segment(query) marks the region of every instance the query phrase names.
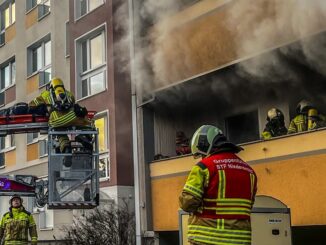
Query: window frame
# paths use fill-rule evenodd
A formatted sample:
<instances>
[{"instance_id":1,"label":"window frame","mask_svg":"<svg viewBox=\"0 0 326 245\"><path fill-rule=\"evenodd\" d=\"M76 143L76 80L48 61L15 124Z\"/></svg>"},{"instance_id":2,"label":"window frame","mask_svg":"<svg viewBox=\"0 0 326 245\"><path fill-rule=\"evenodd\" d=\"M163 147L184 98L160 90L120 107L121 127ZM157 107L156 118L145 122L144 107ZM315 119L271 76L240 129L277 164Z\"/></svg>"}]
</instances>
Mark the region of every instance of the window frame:
<instances>
[{"instance_id":1,"label":"window frame","mask_svg":"<svg viewBox=\"0 0 326 245\"><path fill-rule=\"evenodd\" d=\"M97 6L91 10L89 8L89 1L91 0L85 0L86 2L86 12L83 14L81 14L81 9L80 0L74 0L74 17L75 21L77 21L90 13L94 11L98 8L106 4L106 0L102 0L102 3L101 3Z\"/></svg>"},{"instance_id":2,"label":"window frame","mask_svg":"<svg viewBox=\"0 0 326 245\"><path fill-rule=\"evenodd\" d=\"M0 93L6 90L16 84L16 64L15 57L13 57L8 60L0 65ZM9 82L8 86L4 86L2 89L2 73L4 68L8 66L9 66ZM13 74L13 63L15 67L15 73L13 77Z\"/></svg>"},{"instance_id":3,"label":"window frame","mask_svg":"<svg viewBox=\"0 0 326 245\"><path fill-rule=\"evenodd\" d=\"M4 3L0 6L0 33L6 32L5 31L5 30L16 22L16 13L13 14L12 4L13 5L15 5L14 11L16 11L16 7L15 0L10 0L8 3L8 1ZM4 11L7 9L9 9L9 21L8 26L3 25L3 19ZM13 21L13 17L14 15L14 19Z\"/></svg>"},{"instance_id":4,"label":"window frame","mask_svg":"<svg viewBox=\"0 0 326 245\"><path fill-rule=\"evenodd\" d=\"M39 133L37 132L33 132L31 133L27 133L26 136L26 144L29 145L36 143L39 141ZM33 140L29 141L29 137L27 136L32 135L31 139ZM35 135L36 133L36 137L34 137Z\"/></svg>"},{"instance_id":5,"label":"window frame","mask_svg":"<svg viewBox=\"0 0 326 245\"><path fill-rule=\"evenodd\" d=\"M37 7L39 5L43 5L47 2L49 2L50 7L51 5L51 1L49 0L26 0L26 14L27 14ZM51 12L49 9L49 12L43 15L42 16L42 17L37 20L39 20L43 18L45 16Z\"/></svg>"},{"instance_id":6,"label":"window frame","mask_svg":"<svg viewBox=\"0 0 326 245\"><path fill-rule=\"evenodd\" d=\"M42 74L43 71L43 74L46 70L51 69L49 79L50 80L45 83L40 84L41 80L39 82L39 88L46 86L50 81L52 76L52 43L51 36L52 35L48 34L46 36L39 40L35 42L27 48L27 78L31 77L37 74L43 75ZM38 64L36 64L36 70L34 70L34 52L39 48L41 48L41 65L39 69L38 68ZM45 64L46 60L46 51L45 47L48 42L50 42L51 47L50 48L50 62L49 64Z\"/></svg>"},{"instance_id":7,"label":"window frame","mask_svg":"<svg viewBox=\"0 0 326 245\"><path fill-rule=\"evenodd\" d=\"M26 0L26 13L28 13L34 9L38 5L37 0L32 1L34 0ZM33 2L35 1L35 5Z\"/></svg>"},{"instance_id":8,"label":"window frame","mask_svg":"<svg viewBox=\"0 0 326 245\"><path fill-rule=\"evenodd\" d=\"M108 110L105 110L107 111L98 112L94 118L94 126L96 120L104 118L104 139L106 139L105 144L105 150L101 152L98 153L102 154L110 152L109 151L109 115Z\"/></svg>"},{"instance_id":9,"label":"window frame","mask_svg":"<svg viewBox=\"0 0 326 245\"><path fill-rule=\"evenodd\" d=\"M105 176L101 177L100 175L101 173L100 169L98 170L99 176L98 175L99 181L105 181L110 179L110 160L109 153L104 153L106 154L100 154L99 159L99 165L101 161L102 160L106 160L105 167L106 171L105 172Z\"/></svg>"},{"instance_id":10,"label":"window frame","mask_svg":"<svg viewBox=\"0 0 326 245\"><path fill-rule=\"evenodd\" d=\"M37 5L38 9L38 21L42 20L44 18L49 14L50 14L51 10L51 1L49 0L38 0L41 2L37 3L36 7ZM48 6L49 7L48 11L43 10L45 11L44 12L41 16L40 13L40 9L42 6L45 10L45 6ZM46 3L49 3L49 5L46 5Z\"/></svg>"},{"instance_id":11,"label":"window frame","mask_svg":"<svg viewBox=\"0 0 326 245\"><path fill-rule=\"evenodd\" d=\"M77 100L78 101L82 100L100 93L107 90L107 81L108 77L107 72L108 71L107 64L108 64L107 59L107 39L106 34L107 32L106 23L104 23L79 38L75 39L75 54L76 52L75 59L76 59L75 66L75 73L77 86L75 86L75 92ZM92 68L90 66L91 54L90 41L98 36L102 36L102 40L103 42L102 47L103 51L103 63ZM102 89L94 93L89 92L89 88L91 88L91 84L90 79L95 76L102 73L103 75L103 85ZM86 41L86 49L87 59L86 61L87 65L87 69L83 72L83 45ZM87 79L87 95L83 96L83 89L82 82Z\"/></svg>"},{"instance_id":12,"label":"window frame","mask_svg":"<svg viewBox=\"0 0 326 245\"><path fill-rule=\"evenodd\" d=\"M0 137L0 153L7 152L12 150L16 148L15 139L15 135L13 134L9 135L8 135L4 137ZM2 148L3 144L4 144L4 148ZM7 144L8 142L8 146ZM4 142L3 141L4 139Z\"/></svg>"},{"instance_id":13,"label":"window frame","mask_svg":"<svg viewBox=\"0 0 326 245\"><path fill-rule=\"evenodd\" d=\"M110 179L110 162L109 143L109 112L108 110L97 113L96 116L94 118L94 125L96 120L104 118L104 132L105 146L105 150L100 152L99 153L99 160L101 160L105 159L106 161L106 171L105 176L101 177L99 176L100 181L104 181ZM99 173L100 175L100 170Z\"/></svg>"},{"instance_id":14,"label":"window frame","mask_svg":"<svg viewBox=\"0 0 326 245\"><path fill-rule=\"evenodd\" d=\"M48 156L48 140L47 136L42 136L40 139L40 137L38 138L39 152L39 158L43 158ZM41 150L42 144L44 144L45 142L45 149L44 154L41 154Z\"/></svg>"}]
</instances>

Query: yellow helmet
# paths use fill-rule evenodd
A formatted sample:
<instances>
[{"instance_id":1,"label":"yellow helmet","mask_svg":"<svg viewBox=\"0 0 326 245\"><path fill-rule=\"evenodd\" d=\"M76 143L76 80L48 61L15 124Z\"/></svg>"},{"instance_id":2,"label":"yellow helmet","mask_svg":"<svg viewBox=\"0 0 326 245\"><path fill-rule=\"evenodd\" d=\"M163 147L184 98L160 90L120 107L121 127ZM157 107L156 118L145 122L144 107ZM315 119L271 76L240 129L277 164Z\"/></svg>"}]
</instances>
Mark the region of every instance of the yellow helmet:
<instances>
[{"instance_id":1,"label":"yellow helmet","mask_svg":"<svg viewBox=\"0 0 326 245\"><path fill-rule=\"evenodd\" d=\"M65 97L65 90L63 82L60 78L55 77L55 78L52 79L50 85L50 89L52 89L55 94L56 97L58 98L63 97L61 98Z\"/></svg>"},{"instance_id":2,"label":"yellow helmet","mask_svg":"<svg viewBox=\"0 0 326 245\"><path fill-rule=\"evenodd\" d=\"M305 100L301 100L298 104L296 110L297 114L304 114L308 112L308 110L314 108L314 105L309 101Z\"/></svg>"}]
</instances>

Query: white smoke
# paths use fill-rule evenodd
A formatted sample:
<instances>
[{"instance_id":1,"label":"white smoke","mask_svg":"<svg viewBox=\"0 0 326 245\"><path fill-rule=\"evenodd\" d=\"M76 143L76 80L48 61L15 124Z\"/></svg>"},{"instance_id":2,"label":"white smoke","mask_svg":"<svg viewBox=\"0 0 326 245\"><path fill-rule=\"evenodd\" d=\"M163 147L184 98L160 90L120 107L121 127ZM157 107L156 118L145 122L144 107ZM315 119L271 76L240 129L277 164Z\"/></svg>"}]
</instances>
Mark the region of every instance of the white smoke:
<instances>
[{"instance_id":1,"label":"white smoke","mask_svg":"<svg viewBox=\"0 0 326 245\"><path fill-rule=\"evenodd\" d=\"M285 80L290 81L296 81L300 79L299 75L283 60L284 56L295 59L298 52L303 55L301 62L322 74L326 74L326 58L325 45L323 38L307 38L326 29L326 0L234 0L223 6L224 18L215 25L220 27L198 25L198 21L190 22L188 30L182 29L179 34L178 24L172 21L174 14L178 14L182 11L187 11L187 7L182 6L185 0L180 1L170 0L161 1L153 0L143 0L139 9L140 18L146 22L146 27L140 24L135 26L138 33L145 29L148 35L141 40L146 45L139 45L136 50L134 64L137 83L150 90L155 82L161 87L168 84L186 79L201 72L206 72L220 66L222 61L226 60L232 55L236 58L255 57L239 64L238 75L258 81L281 82ZM258 55L263 51L279 47L300 40L299 45L281 47L278 52L267 52L263 55ZM233 40L229 42L222 39L230 34L231 33ZM209 28L204 36L201 29ZM198 5L206 1L200 1L194 4L194 8ZM211 65L216 61L215 67ZM205 18L210 18L208 14Z\"/></svg>"},{"instance_id":2,"label":"white smoke","mask_svg":"<svg viewBox=\"0 0 326 245\"><path fill-rule=\"evenodd\" d=\"M324 68L326 59L318 53L323 44L315 40L307 39L307 37L321 31L326 29L325 21L326 19L326 1L322 0L274 0L270 1L262 0L242 0L240 1L235 1L231 8L228 9L227 26L230 29L234 29L236 36L235 40L237 56L242 57L249 56L255 54L268 48L272 48L276 44L280 46L293 41L300 40L300 47L309 63L321 73L325 74ZM240 65L244 72L259 78L272 78L277 80L282 77L296 79L295 74L291 74L291 70L286 67L282 61L280 56L272 52L268 55L258 56L252 61L241 63ZM292 49L284 48L280 50L283 55L291 55Z\"/></svg>"}]
</instances>

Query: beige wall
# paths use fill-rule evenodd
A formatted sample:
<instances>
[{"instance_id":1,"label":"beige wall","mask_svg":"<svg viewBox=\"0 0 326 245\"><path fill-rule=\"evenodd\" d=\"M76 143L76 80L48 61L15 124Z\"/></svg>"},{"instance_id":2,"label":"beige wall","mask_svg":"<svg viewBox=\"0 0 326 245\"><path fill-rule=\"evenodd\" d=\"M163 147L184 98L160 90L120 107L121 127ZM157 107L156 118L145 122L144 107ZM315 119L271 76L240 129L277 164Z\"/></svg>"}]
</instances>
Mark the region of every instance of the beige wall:
<instances>
[{"instance_id":1,"label":"beige wall","mask_svg":"<svg viewBox=\"0 0 326 245\"><path fill-rule=\"evenodd\" d=\"M326 223L326 216L323 203L325 203L326 199L323 194L326 190L326 179L323 177L326 170L326 144L325 140L326 130L286 137L268 141L264 141L253 144L244 145L244 151L239 156L249 162L256 171L258 178L258 194L271 196L281 201L291 208L291 219L293 225L320 225ZM178 197L182 189L188 173L190 169L197 161L190 157L181 157L174 159L155 162L151 164L151 181L154 230L159 231L178 230Z\"/></svg>"}]
</instances>

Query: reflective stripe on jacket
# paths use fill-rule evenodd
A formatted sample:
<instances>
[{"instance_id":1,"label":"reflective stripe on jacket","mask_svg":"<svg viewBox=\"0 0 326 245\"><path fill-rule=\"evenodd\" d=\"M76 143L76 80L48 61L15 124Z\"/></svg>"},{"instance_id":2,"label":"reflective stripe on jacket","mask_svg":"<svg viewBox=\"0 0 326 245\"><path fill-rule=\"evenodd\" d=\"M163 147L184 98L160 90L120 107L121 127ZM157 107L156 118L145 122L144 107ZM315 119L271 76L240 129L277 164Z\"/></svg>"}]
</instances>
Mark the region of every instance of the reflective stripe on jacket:
<instances>
[{"instance_id":1,"label":"reflective stripe on jacket","mask_svg":"<svg viewBox=\"0 0 326 245\"><path fill-rule=\"evenodd\" d=\"M189 175L180 198L180 207L186 211L192 213L189 219L189 226L188 237L189 241L206 244L250 244L251 240L250 211L252 207L257 189L257 178L255 173L252 168L233 153L227 152L223 152L205 158L199 163L193 167Z\"/></svg>"},{"instance_id":2,"label":"reflective stripe on jacket","mask_svg":"<svg viewBox=\"0 0 326 245\"><path fill-rule=\"evenodd\" d=\"M27 244L28 240L28 230L31 237L32 242L37 243L37 231L35 222L33 216L22 207L20 208L12 208L11 211L6 213L3 217L0 224L0 241L4 235L5 245L23 245Z\"/></svg>"},{"instance_id":3,"label":"reflective stripe on jacket","mask_svg":"<svg viewBox=\"0 0 326 245\"><path fill-rule=\"evenodd\" d=\"M65 126L70 124L71 122L77 118L77 117L74 111L73 107L66 111L62 111L52 110L50 114L49 121L49 125L52 127L57 127L55 128L61 127L65 127ZM52 104L52 102L50 92L47 90L42 92L39 96L29 103L30 106L37 106L41 104L53 105ZM66 93L69 98L69 100L75 103L75 99L72 93L68 91L66 91Z\"/></svg>"},{"instance_id":4,"label":"reflective stripe on jacket","mask_svg":"<svg viewBox=\"0 0 326 245\"><path fill-rule=\"evenodd\" d=\"M288 130L288 134L302 132L309 130L311 130L326 126L326 118L324 115L320 114L316 117L318 118L309 122L308 116L301 114L300 114L295 117L295 118L291 120Z\"/></svg>"},{"instance_id":5,"label":"reflective stripe on jacket","mask_svg":"<svg viewBox=\"0 0 326 245\"><path fill-rule=\"evenodd\" d=\"M229 245L237 245L241 244L246 245L251 245L251 226L249 220L222 219L216 219L200 218L195 215L189 217L188 234L188 240L194 243L204 244Z\"/></svg>"},{"instance_id":6,"label":"reflective stripe on jacket","mask_svg":"<svg viewBox=\"0 0 326 245\"><path fill-rule=\"evenodd\" d=\"M299 114L301 115L297 115L294 119L291 120L288 130L288 133L294 133L306 131L308 130L308 123L307 116L305 115Z\"/></svg>"},{"instance_id":7,"label":"reflective stripe on jacket","mask_svg":"<svg viewBox=\"0 0 326 245\"><path fill-rule=\"evenodd\" d=\"M193 168L184 187L184 191L188 192L202 199L203 203L201 212L196 215L203 217L218 219L249 219L255 193L256 193L257 178L252 168L233 153L226 152L213 155L205 158Z\"/></svg>"}]
</instances>

